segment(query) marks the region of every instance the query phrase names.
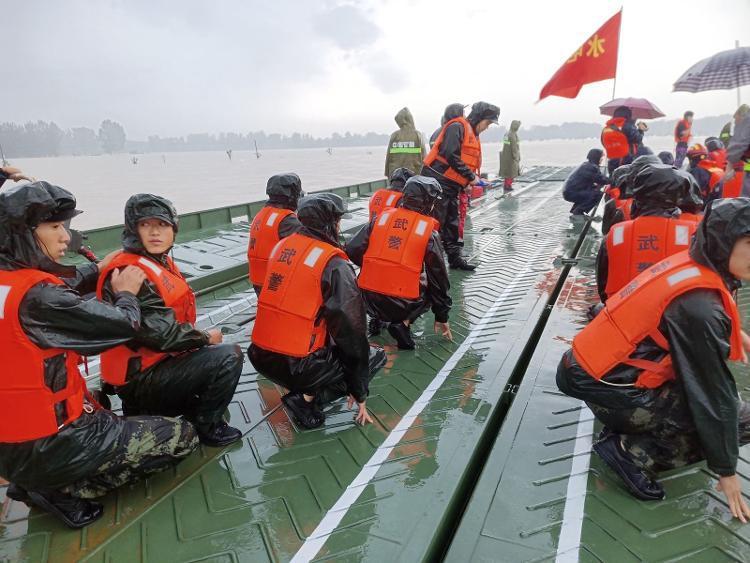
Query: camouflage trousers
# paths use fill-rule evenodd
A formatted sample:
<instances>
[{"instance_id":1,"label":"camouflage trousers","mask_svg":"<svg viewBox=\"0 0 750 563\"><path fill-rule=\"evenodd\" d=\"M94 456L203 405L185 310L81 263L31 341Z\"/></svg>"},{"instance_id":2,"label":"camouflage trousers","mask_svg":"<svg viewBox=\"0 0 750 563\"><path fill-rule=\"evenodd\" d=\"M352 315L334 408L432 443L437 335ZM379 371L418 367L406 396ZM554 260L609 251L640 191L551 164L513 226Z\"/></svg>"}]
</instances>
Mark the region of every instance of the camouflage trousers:
<instances>
[{"instance_id":1,"label":"camouflage trousers","mask_svg":"<svg viewBox=\"0 0 750 563\"><path fill-rule=\"evenodd\" d=\"M608 409L591 403L587 403L594 414L608 429L621 435L624 448L641 468L652 474L692 464L705 459L698 434L683 393L675 383L667 383L660 388L652 407L648 408L620 409ZM750 404L741 400L738 404L739 414L739 445L750 443Z\"/></svg>"},{"instance_id":2,"label":"camouflage trousers","mask_svg":"<svg viewBox=\"0 0 750 563\"><path fill-rule=\"evenodd\" d=\"M154 416L135 416L122 419L123 427L117 446L106 462L101 465L89 476L62 488L61 491L80 498L97 498L127 483L139 480L150 474L166 469L189 455L198 445L197 433L193 425L185 420Z\"/></svg>"}]
</instances>

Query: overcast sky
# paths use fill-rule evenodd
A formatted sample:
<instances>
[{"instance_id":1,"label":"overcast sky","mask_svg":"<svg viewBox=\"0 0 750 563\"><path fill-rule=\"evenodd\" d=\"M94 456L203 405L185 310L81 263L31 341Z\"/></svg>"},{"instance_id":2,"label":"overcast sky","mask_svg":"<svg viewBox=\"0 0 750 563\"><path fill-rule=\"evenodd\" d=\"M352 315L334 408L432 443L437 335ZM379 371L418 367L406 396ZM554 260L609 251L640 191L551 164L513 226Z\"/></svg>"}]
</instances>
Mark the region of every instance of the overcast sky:
<instances>
[{"instance_id":1,"label":"overcast sky","mask_svg":"<svg viewBox=\"0 0 750 563\"><path fill-rule=\"evenodd\" d=\"M53 120L63 127L96 126L106 117L122 122L130 139L204 132L264 130L283 133L388 132L394 128L393 116L404 104L412 110L419 128L431 132L447 103L486 100L501 106L501 124L519 118L526 125L599 120L597 106L611 99L612 80L585 87L577 99L548 98L535 106L540 89L570 54L624 4L617 96L648 97L671 117L693 108L697 117L734 112L736 92L671 93L671 85L693 62L734 45L735 38L750 46L750 0L590 0L505 2L499 0L263 1L247 0L1 0L0 11L4 32L0 37L3 77L0 93L0 121ZM743 88L743 101L750 102L750 88Z\"/></svg>"}]
</instances>

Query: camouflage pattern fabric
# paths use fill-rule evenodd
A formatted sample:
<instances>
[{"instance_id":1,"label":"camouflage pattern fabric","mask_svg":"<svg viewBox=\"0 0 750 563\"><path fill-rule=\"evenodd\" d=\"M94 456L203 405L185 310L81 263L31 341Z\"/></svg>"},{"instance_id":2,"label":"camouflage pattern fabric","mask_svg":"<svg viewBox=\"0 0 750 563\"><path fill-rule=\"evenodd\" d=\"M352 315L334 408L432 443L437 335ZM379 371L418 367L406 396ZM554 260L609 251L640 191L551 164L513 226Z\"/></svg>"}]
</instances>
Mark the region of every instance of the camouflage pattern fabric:
<instances>
[{"instance_id":1,"label":"camouflage pattern fabric","mask_svg":"<svg viewBox=\"0 0 750 563\"><path fill-rule=\"evenodd\" d=\"M591 403L587 403L594 414L608 429L621 435L623 447L640 467L652 475L664 471L689 465L704 460L704 454L684 394L678 384L671 382L661 386L651 407L619 410L604 408ZM739 418L739 445L750 443L750 403L738 400Z\"/></svg>"},{"instance_id":2,"label":"camouflage pattern fabric","mask_svg":"<svg viewBox=\"0 0 750 563\"><path fill-rule=\"evenodd\" d=\"M110 459L96 470L92 476L62 488L62 492L81 498L96 498L127 483L141 479L148 475L165 469L182 460L198 447L197 433L193 425L186 421L172 418L149 416L138 416L123 419L125 427L117 448Z\"/></svg>"}]
</instances>

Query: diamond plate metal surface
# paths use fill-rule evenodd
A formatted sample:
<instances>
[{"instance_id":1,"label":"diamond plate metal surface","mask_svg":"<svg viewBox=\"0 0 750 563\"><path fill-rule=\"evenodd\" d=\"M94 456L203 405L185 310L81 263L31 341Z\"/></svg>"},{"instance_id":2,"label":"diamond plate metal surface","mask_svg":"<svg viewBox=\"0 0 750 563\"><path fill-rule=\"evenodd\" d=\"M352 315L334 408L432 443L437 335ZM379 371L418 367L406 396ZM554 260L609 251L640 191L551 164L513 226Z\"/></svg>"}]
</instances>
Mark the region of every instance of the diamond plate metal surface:
<instances>
[{"instance_id":1,"label":"diamond plate metal surface","mask_svg":"<svg viewBox=\"0 0 750 563\"><path fill-rule=\"evenodd\" d=\"M556 281L559 259L576 243L578 226L568 224L566 207L559 204L560 183L544 182L517 196L496 201L489 195L473 213L466 238L467 253L475 255L482 265L474 274L452 273L454 308L451 318L455 342L447 343L432 333L430 316L415 325L416 352L398 352L389 340L378 340L388 350L388 364L372 383L368 405L377 423L364 428L353 425L353 414L340 402L328 408L326 426L310 431L298 429L280 406L282 390L256 374L248 361L230 409L231 421L245 432L243 442L225 450L205 448L174 469L105 497L105 518L83 531L69 531L47 515L6 499L1 489L0 558L11 560L52 561L82 560L97 561L285 561L292 557L376 449L509 284L515 284L448 377L318 554L319 559L349 560L422 559L442 529L444 512L452 503L468 459L490 412L506 387L508 373ZM223 327L226 340L247 346L254 310L251 288L244 281L201 298L200 307L206 323Z\"/></svg>"}]
</instances>

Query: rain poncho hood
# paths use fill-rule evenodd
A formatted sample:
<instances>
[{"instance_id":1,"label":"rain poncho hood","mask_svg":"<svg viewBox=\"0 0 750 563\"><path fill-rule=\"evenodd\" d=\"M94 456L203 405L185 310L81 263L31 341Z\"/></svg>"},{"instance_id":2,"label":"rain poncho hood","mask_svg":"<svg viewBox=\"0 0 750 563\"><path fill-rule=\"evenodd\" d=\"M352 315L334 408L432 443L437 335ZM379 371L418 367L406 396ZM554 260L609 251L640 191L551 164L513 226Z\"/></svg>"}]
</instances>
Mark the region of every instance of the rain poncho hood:
<instances>
[{"instance_id":1,"label":"rain poncho hood","mask_svg":"<svg viewBox=\"0 0 750 563\"><path fill-rule=\"evenodd\" d=\"M499 107L495 105L482 101L473 104L467 119L475 128L481 120L487 119L494 123L497 123L499 119L500 111Z\"/></svg>"},{"instance_id":2,"label":"rain poncho hood","mask_svg":"<svg viewBox=\"0 0 750 563\"><path fill-rule=\"evenodd\" d=\"M347 211L346 201L336 194L330 193L317 193L304 197L299 201L297 215L305 230L317 238L335 246L340 246L338 235L338 221Z\"/></svg>"},{"instance_id":3,"label":"rain poncho hood","mask_svg":"<svg viewBox=\"0 0 750 563\"><path fill-rule=\"evenodd\" d=\"M279 207L292 210L296 210L299 198L303 196L302 185L301 180L297 174L293 173L284 173L271 176L267 182L266 193L269 197L269 204Z\"/></svg>"},{"instance_id":4,"label":"rain poncho hood","mask_svg":"<svg viewBox=\"0 0 750 563\"><path fill-rule=\"evenodd\" d=\"M657 156L662 163L668 165L672 166L674 163L674 157L670 151L660 151Z\"/></svg>"},{"instance_id":5,"label":"rain poncho hood","mask_svg":"<svg viewBox=\"0 0 750 563\"><path fill-rule=\"evenodd\" d=\"M644 166L632 180L632 193L638 209L638 215L645 212L674 210L681 202L685 202L694 196L698 187L696 181L689 173L677 170L670 166L661 163ZM693 203L697 205L701 203L701 199L697 198Z\"/></svg>"},{"instance_id":6,"label":"rain poncho hood","mask_svg":"<svg viewBox=\"0 0 750 563\"><path fill-rule=\"evenodd\" d=\"M590 162L598 167L605 152L601 149L595 148L589 151L586 158L588 162Z\"/></svg>"},{"instance_id":7,"label":"rain poncho hood","mask_svg":"<svg viewBox=\"0 0 750 563\"><path fill-rule=\"evenodd\" d=\"M52 221L66 221L79 214L74 195L62 188L43 181L32 182L0 191L0 257L17 267L36 269L64 277L75 275L75 268L59 264L45 255L34 236L34 230L40 223Z\"/></svg>"},{"instance_id":8,"label":"rain poncho hood","mask_svg":"<svg viewBox=\"0 0 750 563\"><path fill-rule=\"evenodd\" d=\"M436 202L440 199L443 190L439 182L434 178L423 176L414 176L407 181L403 191L404 195L400 202L401 207L426 215L430 215Z\"/></svg>"},{"instance_id":9,"label":"rain poncho hood","mask_svg":"<svg viewBox=\"0 0 750 563\"><path fill-rule=\"evenodd\" d=\"M521 125L521 121L519 120L514 120L511 122L510 129L512 131L518 131Z\"/></svg>"},{"instance_id":10,"label":"rain poncho hood","mask_svg":"<svg viewBox=\"0 0 750 563\"><path fill-rule=\"evenodd\" d=\"M456 118L464 116L464 112L465 106L460 103L452 103L445 107L444 113L441 119L441 125L444 125L446 122Z\"/></svg>"},{"instance_id":11,"label":"rain poncho hood","mask_svg":"<svg viewBox=\"0 0 750 563\"><path fill-rule=\"evenodd\" d=\"M132 195L126 202L124 214L124 228L122 238L123 249L128 252L139 254L147 254L138 235L137 226L139 221L152 218L162 220L172 225L175 233L179 230L179 218L177 212L172 202L160 196L146 193Z\"/></svg>"},{"instance_id":12,"label":"rain poncho hood","mask_svg":"<svg viewBox=\"0 0 750 563\"><path fill-rule=\"evenodd\" d=\"M730 198L717 200L710 203L694 237L690 249L690 256L697 262L714 270L721 275L731 290L739 287L740 283L729 271L729 261L734 245L738 239L750 235L750 198Z\"/></svg>"},{"instance_id":13,"label":"rain poncho hood","mask_svg":"<svg viewBox=\"0 0 750 563\"><path fill-rule=\"evenodd\" d=\"M410 111L406 106L398 112L394 118L400 129L405 127L413 129L415 128L414 120L412 115Z\"/></svg>"},{"instance_id":14,"label":"rain poncho hood","mask_svg":"<svg viewBox=\"0 0 750 563\"><path fill-rule=\"evenodd\" d=\"M627 182L630 169L630 164L618 166L612 173L611 176L611 185L616 188L621 188L621 197L624 196L625 189L624 189Z\"/></svg>"},{"instance_id":15,"label":"rain poncho hood","mask_svg":"<svg viewBox=\"0 0 750 563\"><path fill-rule=\"evenodd\" d=\"M410 169L403 167L401 167L394 170L389 179L389 189L396 191L403 191L405 185L408 180L416 174Z\"/></svg>"}]
</instances>

